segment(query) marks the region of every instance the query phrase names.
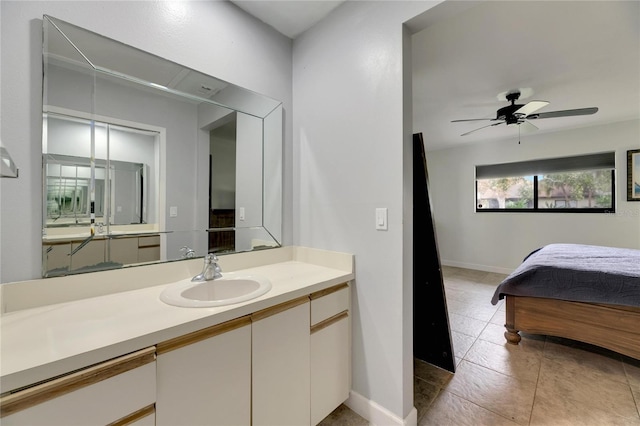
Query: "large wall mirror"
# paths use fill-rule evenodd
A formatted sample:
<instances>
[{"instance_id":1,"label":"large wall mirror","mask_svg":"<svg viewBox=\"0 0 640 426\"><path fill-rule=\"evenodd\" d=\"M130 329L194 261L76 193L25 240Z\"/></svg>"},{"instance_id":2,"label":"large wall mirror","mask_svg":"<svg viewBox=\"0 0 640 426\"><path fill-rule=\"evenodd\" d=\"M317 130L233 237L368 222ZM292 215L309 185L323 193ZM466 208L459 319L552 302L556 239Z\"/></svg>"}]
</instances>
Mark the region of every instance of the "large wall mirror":
<instances>
[{"instance_id":1,"label":"large wall mirror","mask_svg":"<svg viewBox=\"0 0 640 426\"><path fill-rule=\"evenodd\" d=\"M50 277L202 256L210 251L220 254L255 250L280 246L282 227L282 156L283 118L282 103L52 17L45 15L43 19L43 186L42 201L43 229L43 277Z\"/></svg>"}]
</instances>

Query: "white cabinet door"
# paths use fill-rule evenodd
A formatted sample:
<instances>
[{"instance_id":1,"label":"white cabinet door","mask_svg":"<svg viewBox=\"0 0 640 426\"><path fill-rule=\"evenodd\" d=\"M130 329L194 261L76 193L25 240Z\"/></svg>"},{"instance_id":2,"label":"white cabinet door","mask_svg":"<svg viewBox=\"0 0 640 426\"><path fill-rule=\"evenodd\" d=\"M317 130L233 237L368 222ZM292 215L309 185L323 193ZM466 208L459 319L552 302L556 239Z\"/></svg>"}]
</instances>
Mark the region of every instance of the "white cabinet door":
<instances>
[{"instance_id":1,"label":"white cabinet door","mask_svg":"<svg viewBox=\"0 0 640 426\"><path fill-rule=\"evenodd\" d=\"M350 288L346 283L311 294L311 392L311 425L317 424L348 398L351 386L351 340L349 311L350 305Z\"/></svg>"},{"instance_id":2,"label":"white cabinet door","mask_svg":"<svg viewBox=\"0 0 640 426\"><path fill-rule=\"evenodd\" d=\"M252 314L252 336L253 394L252 398L253 426L284 426L289 425L300 426L310 424L310 304L307 296Z\"/></svg>"},{"instance_id":3,"label":"white cabinet door","mask_svg":"<svg viewBox=\"0 0 640 426\"><path fill-rule=\"evenodd\" d=\"M335 322L323 328L319 329L311 334L311 424L316 425L349 397L351 380L350 349L350 326L349 318L345 315Z\"/></svg>"},{"instance_id":4,"label":"white cabinet door","mask_svg":"<svg viewBox=\"0 0 640 426\"><path fill-rule=\"evenodd\" d=\"M156 425L240 425L245 426L251 423L251 319L247 316L186 335L157 345L157 382Z\"/></svg>"},{"instance_id":5,"label":"white cabinet door","mask_svg":"<svg viewBox=\"0 0 640 426\"><path fill-rule=\"evenodd\" d=\"M138 237L122 237L120 238L115 238L107 240L108 257L105 258L109 261L125 264L138 263Z\"/></svg>"},{"instance_id":6,"label":"white cabinet door","mask_svg":"<svg viewBox=\"0 0 640 426\"><path fill-rule=\"evenodd\" d=\"M16 425L34 426L39 425L104 425L130 418L132 413L139 412L152 417L155 398L155 347L147 349L106 362L15 393L2 398L2 416L0 422L3 426Z\"/></svg>"}]
</instances>

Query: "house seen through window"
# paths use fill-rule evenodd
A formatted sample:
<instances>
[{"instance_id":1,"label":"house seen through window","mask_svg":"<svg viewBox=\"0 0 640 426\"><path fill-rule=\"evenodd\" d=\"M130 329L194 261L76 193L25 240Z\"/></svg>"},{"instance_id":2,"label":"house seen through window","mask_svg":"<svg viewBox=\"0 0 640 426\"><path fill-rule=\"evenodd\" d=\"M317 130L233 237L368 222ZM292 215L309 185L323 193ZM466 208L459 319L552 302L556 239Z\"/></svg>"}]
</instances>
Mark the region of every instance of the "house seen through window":
<instances>
[{"instance_id":1,"label":"house seen through window","mask_svg":"<svg viewBox=\"0 0 640 426\"><path fill-rule=\"evenodd\" d=\"M575 212L606 213L615 212L615 152L570 157L536 160L521 162L476 166L476 212L502 211L519 212Z\"/></svg>"}]
</instances>

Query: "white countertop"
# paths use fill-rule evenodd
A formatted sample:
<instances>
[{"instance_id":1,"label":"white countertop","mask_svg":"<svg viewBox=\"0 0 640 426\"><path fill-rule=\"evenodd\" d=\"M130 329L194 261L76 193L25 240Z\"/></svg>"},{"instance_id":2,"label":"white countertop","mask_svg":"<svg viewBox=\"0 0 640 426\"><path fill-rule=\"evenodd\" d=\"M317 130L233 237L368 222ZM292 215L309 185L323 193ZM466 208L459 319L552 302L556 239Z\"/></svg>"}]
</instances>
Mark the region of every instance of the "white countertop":
<instances>
[{"instance_id":1,"label":"white countertop","mask_svg":"<svg viewBox=\"0 0 640 426\"><path fill-rule=\"evenodd\" d=\"M142 236L150 234L159 234L158 228L157 224L150 224L118 225L112 225L108 228L104 226L104 232L98 232L98 226L96 226L96 232L93 239L97 239L131 235L138 235ZM43 236L43 242L59 242L72 241L80 239L84 239L90 236L91 231L90 224L83 226L53 227L46 228L46 235ZM107 228L109 231L107 234Z\"/></svg>"},{"instance_id":2,"label":"white countertop","mask_svg":"<svg viewBox=\"0 0 640 426\"><path fill-rule=\"evenodd\" d=\"M272 289L264 295L252 300L228 306L205 308L185 308L166 305L158 297L167 284L5 313L0 318L0 389L2 393L141 349L178 336L239 317L353 279L353 272L294 260L250 268L235 272L265 276L272 282Z\"/></svg>"},{"instance_id":3,"label":"white countertop","mask_svg":"<svg viewBox=\"0 0 640 426\"><path fill-rule=\"evenodd\" d=\"M131 236L149 236L160 235L160 233L156 231L134 230L129 231L113 231L109 233L96 233L93 238L93 240ZM83 233L72 233L56 235L51 235L43 236L42 239L44 243L53 242L62 242L84 240L90 236L90 232Z\"/></svg>"}]
</instances>

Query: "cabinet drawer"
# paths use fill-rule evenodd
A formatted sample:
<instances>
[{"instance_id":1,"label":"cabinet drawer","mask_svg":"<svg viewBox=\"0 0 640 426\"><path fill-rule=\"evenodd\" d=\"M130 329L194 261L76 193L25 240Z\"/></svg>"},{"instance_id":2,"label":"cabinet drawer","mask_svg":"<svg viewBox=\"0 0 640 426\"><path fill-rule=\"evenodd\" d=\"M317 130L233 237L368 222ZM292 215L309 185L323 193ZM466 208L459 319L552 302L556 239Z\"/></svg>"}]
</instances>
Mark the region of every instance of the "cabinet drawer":
<instances>
[{"instance_id":1,"label":"cabinet drawer","mask_svg":"<svg viewBox=\"0 0 640 426\"><path fill-rule=\"evenodd\" d=\"M143 247L159 247L160 245L160 236L158 235L155 235L151 236L142 236L138 238L138 247L142 248Z\"/></svg>"},{"instance_id":2,"label":"cabinet drawer","mask_svg":"<svg viewBox=\"0 0 640 426\"><path fill-rule=\"evenodd\" d=\"M149 247L140 247L138 250L138 256L137 261L141 263L147 262L151 262L160 260L160 246L151 246Z\"/></svg>"},{"instance_id":3,"label":"cabinet drawer","mask_svg":"<svg viewBox=\"0 0 640 426\"><path fill-rule=\"evenodd\" d=\"M131 418L132 413L141 412L145 415L140 416L140 420L153 415L153 405L155 401L156 374L155 361L155 349L153 347L102 363L14 393L2 398L2 425L92 425L116 423L122 419Z\"/></svg>"},{"instance_id":4,"label":"cabinet drawer","mask_svg":"<svg viewBox=\"0 0 640 426\"><path fill-rule=\"evenodd\" d=\"M310 295L311 301L311 324L312 326L318 323L349 309L350 299L350 289L347 283L345 283L314 293Z\"/></svg>"}]
</instances>

